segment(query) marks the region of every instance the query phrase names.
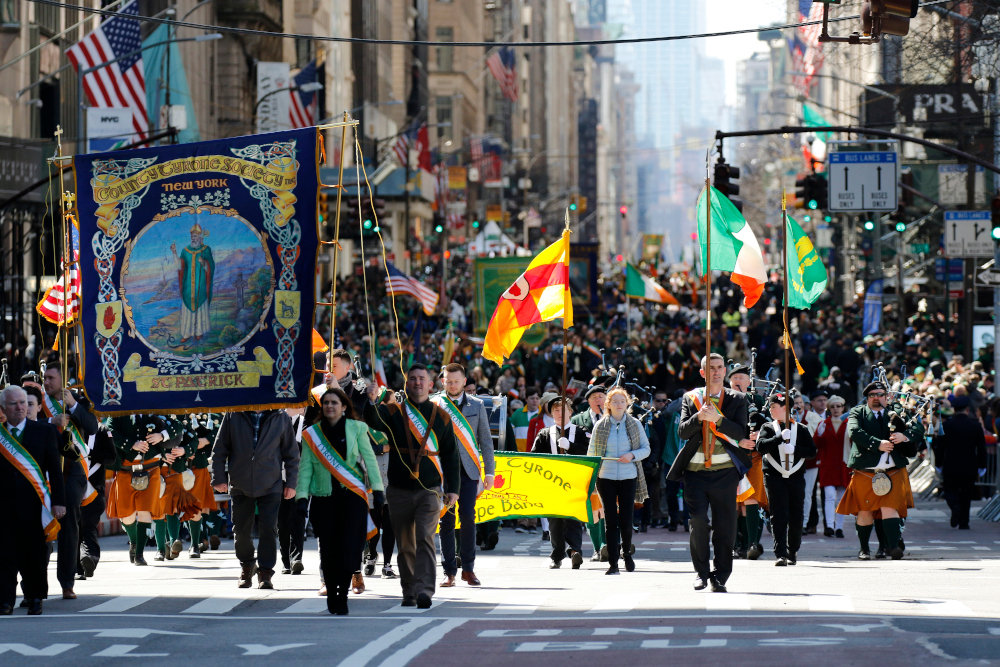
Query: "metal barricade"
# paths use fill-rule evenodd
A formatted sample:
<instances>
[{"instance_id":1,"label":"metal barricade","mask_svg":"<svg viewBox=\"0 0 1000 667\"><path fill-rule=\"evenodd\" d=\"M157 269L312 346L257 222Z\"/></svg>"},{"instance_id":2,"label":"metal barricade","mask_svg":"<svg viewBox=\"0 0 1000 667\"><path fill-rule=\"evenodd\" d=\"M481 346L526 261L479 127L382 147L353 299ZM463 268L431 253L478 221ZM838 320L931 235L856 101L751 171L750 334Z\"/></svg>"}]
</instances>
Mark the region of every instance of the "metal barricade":
<instances>
[{"instance_id":1,"label":"metal barricade","mask_svg":"<svg viewBox=\"0 0 1000 667\"><path fill-rule=\"evenodd\" d=\"M990 485L993 489L993 495L989 502L979 509L975 516L986 521L996 522L1000 521L1000 489L997 485L998 480L1000 480L1000 454L1000 441L993 448L993 452L988 454L987 479L992 475L992 485L983 483L984 489L988 490Z\"/></svg>"},{"instance_id":2,"label":"metal barricade","mask_svg":"<svg viewBox=\"0 0 1000 667\"><path fill-rule=\"evenodd\" d=\"M507 426L507 396L497 396L491 397L485 396L481 396L477 398L482 399L489 418L490 431L493 437L494 447L494 451L504 451L506 442Z\"/></svg>"}]
</instances>

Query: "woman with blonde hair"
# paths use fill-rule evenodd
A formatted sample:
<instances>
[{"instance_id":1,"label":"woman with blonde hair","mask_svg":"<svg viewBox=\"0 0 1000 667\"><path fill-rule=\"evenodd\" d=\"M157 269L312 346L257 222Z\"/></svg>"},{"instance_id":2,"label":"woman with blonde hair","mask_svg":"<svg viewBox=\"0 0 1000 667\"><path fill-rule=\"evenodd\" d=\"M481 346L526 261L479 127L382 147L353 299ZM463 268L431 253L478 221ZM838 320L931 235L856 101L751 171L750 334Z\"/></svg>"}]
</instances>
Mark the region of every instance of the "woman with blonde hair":
<instances>
[{"instance_id":1,"label":"woman with blonde hair","mask_svg":"<svg viewBox=\"0 0 1000 667\"><path fill-rule=\"evenodd\" d=\"M642 504L648 496L645 480L640 461L650 455L650 445L642 424L635 418L627 413L631 401L626 389L614 386L606 395L603 416L595 424L587 454L591 456L599 456L603 459L597 482L597 488L605 514L609 567L605 574L614 576L620 573L618 563L620 552L628 572L634 571L635 565L631 555L632 521L634 503Z\"/></svg>"}]
</instances>

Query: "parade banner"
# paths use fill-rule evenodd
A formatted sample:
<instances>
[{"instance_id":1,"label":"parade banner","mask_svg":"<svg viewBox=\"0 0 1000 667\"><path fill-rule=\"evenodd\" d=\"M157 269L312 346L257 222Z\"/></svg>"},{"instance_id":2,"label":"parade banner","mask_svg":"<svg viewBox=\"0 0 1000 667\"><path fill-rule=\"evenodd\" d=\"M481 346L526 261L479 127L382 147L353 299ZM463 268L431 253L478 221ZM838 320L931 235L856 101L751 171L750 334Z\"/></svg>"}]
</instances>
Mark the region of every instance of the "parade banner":
<instances>
[{"instance_id":1,"label":"parade banner","mask_svg":"<svg viewBox=\"0 0 1000 667\"><path fill-rule=\"evenodd\" d=\"M319 145L315 128L140 150L75 156L75 173L81 234L83 387L99 414L207 412L237 409L263 409L307 405L312 381L311 325L315 309L314 280L318 248L317 210Z\"/></svg>"},{"instance_id":2,"label":"parade banner","mask_svg":"<svg viewBox=\"0 0 1000 667\"><path fill-rule=\"evenodd\" d=\"M503 452L495 452L495 475L492 487L483 491L476 503L476 522L480 523L494 520L542 517L575 519L586 522L592 522L592 510L589 500L595 489L597 474L601 461L599 457Z\"/></svg>"}]
</instances>

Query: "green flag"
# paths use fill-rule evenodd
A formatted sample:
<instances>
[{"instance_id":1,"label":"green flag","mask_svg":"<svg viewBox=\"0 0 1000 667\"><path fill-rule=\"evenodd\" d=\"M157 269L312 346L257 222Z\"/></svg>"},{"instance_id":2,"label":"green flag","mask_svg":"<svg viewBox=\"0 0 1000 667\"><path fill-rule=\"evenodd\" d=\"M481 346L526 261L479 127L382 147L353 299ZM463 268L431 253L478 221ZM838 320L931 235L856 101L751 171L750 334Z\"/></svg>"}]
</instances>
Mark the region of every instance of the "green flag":
<instances>
[{"instance_id":1,"label":"green flag","mask_svg":"<svg viewBox=\"0 0 1000 667\"><path fill-rule=\"evenodd\" d=\"M803 114L804 124L808 127L819 127L831 125L824 117L820 112L811 105L807 103L803 103ZM817 137L823 141L828 142L832 133L828 132L816 132Z\"/></svg>"},{"instance_id":2,"label":"green flag","mask_svg":"<svg viewBox=\"0 0 1000 667\"><path fill-rule=\"evenodd\" d=\"M792 217L786 214L786 242L789 306L795 308L808 310L825 290L827 285L827 272L812 243L800 226Z\"/></svg>"}]
</instances>

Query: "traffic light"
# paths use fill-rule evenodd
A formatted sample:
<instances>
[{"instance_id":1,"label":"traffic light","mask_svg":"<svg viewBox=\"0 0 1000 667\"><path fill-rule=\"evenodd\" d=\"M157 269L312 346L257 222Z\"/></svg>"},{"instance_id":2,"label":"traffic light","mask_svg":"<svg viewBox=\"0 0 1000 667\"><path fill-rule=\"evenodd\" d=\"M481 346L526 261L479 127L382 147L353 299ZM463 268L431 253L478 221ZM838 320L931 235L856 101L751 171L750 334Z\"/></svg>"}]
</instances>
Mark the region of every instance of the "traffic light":
<instances>
[{"instance_id":1,"label":"traffic light","mask_svg":"<svg viewBox=\"0 0 1000 667\"><path fill-rule=\"evenodd\" d=\"M348 210L347 214L346 225L349 230L357 229L361 222L361 211L363 210L360 206L357 198L348 198L347 203Z\"/></svg>"},{"instance_id":2,"label":"traffic light","mask_svg":"<svg viewBox=\"0 0 1000 667\"><path fill-rule=\"evenodd\" d=\"M992 238L995 240L1000 240L1000 195L992 197L991 204L992 232Z\"/></svg>"},{"instance_id":3,"label":"traffic light","mask_svg":"<svg viewBox=\"0 0 1000 667\"><path fill-rule=\"evenodd\" d=\"M895 230L899 233L903 233L906 229L906 223L902 221L898 221L895 225Z\"/></svg>"},{"instance_id":4,"label":"traffic light","mask_svg":"<svg viewBox=\"0 0 1000 667\"><path fill-rule=\"evenodd\" d=\"M620 213L623 218L627 216L627 206L625 205L621 205L619 211L620 209Z\"/></svg>"},{"instance_id":5,"label":"traffic light","mask_svg":"<svg viewBox=\"0 0 1000 667\"><path fill-rule=\"evenodd\" d=\"M893 35L904 36L908 34L910 19L916 17L919 6L919 0L867 0L863 5L861 14L863 33L871 36L886 35Z\"/></svg>"},{"instance_id":6,"label":"traffic light","mask_svg":"<svg viewBox=\"0 0 1000 667\"><path fill-rule=\"evenodd\" d=\"M738 167L727 165L720 156L718 163L714 166L714 174L713 187L729 199L738 210L742 213L743 205L742 200L738 198L740 190L739 184L731 181L740 177L740 172Z\"/></svg>"},{"instance_id":7,"label":"traffic light","mask_svg":"<svg viewBox=\"0 0 1000 667\"><path fill-rule=\"evenodd\" d=\"M828 208L828 184L826 179L822 175L816 174L808 174L802 178L796 180L795 204L795 208L805 208L809 210L822 210Z\"/></svg>"},{"instance_id":8,"label":"traffic light","mask_svg":"<svg viewBox=\"0 0 1000 667\"><path fill-rule=\"evenodd\" d=\"M874 221L868 220L864 222L864 229L867 231L873 231L875 227Z\"/></svg>"},{"instance_id":9,"label":"traffic light","mask_svg":"<svg viewBox=\"0 0 1000 667\"><path fill-rule=\"evenodd\" d=\"M794 208L803 208L806 206L806 202L811 198L811 174L795 180L795 197Z\"/></svg>"},{"instance_id":10,"label":"traffic light","mask_svg":"<svg viewBox=\"0 0 1000 667\"><path fill-rule=\"evenodd\" d=\"M813 174L814 184L814 199L816 203L815 209L826 210L829 208L829 190L828 181L825 174Z\"/></svg>"},{"instance_id":11,"label":"traffic light","mask_svg":"<svg viewBox=\"0 0 1000 667\"><path fill-rule=\"evenodd\" d=\"M572 212L576 212L578 209L578 201L579 197L577 194L573 194L570 199L569 210Z\"/></svg>"},{"instance_id":12,"label":"traffic light","mask_svg":"<svg viewBox=\"0 0 1000 667\"><path fill-rule=\"evenodd\" d=\"M474 229L478 229L480 227L480 223L478 219L474 219L472 222L472 226Z\"/></svg>"}]
</instances>

